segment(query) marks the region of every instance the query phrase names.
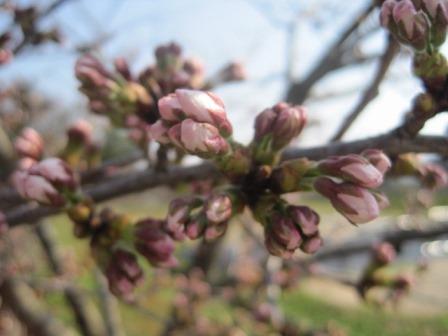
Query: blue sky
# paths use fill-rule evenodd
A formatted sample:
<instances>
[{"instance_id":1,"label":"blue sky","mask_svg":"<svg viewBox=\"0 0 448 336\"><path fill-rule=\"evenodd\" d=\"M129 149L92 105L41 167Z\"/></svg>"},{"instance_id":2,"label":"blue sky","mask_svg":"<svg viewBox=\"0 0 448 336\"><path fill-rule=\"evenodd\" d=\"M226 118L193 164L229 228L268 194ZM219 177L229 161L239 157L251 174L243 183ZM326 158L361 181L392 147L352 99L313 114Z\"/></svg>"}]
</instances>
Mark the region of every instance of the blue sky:
<instances>
[{"instance_id":1,"label":"blue sky","mask_svg":"<svg viewBox=\"0 0 448 336\"><path fill-rule=\"evenodd\" d=\"M65 110L79 110L72 107L84 102L77 92L77 84L72 69L77 56L72 47L109 34L113 36L101 49L100 57L107 62L118 56L125 56L136 71L153 61L153 48L159 44L174 40L183 45L186 56L197 56L205 62L208 73L212 73L229 60L236 59L243 61L248 68L249 80L244 83L228 85L215 91L223 97L236 130L236 139L248 141L252 133L252 121L257 112L281 100L285 92L285 76L287 53L286 25L294 19L298 21L297 48L297 76L304 76L337 34L368 1L364 0L351 1L349 6L336 0L173 0L72 0L42 24L50 26L57 23L67 37L63 48L50 45L25 53L10 65L0 68L0 82L3 86L16 77L29 78L38 90L58 99ZM410 104L410 99L419 89L418 83L410 77L410 57L403 57L392 69L389 81L382 86L380 98L371 104L347 135L347 140L383 132L399 123L403 113ZM328 78L317 86L317 94L323 94L337 90L354 89L354 93L338 99L325 100L319 99L309 103L310 117L322 123L305 133L304 142L308 144L320 144L332 135L343 115L351 110L368 79L374 72L374 63L360 68L340 72ZM367 41L363 47L367 50L381 50L384 44L384 33L380 32ZM446 128L448 117L441 116L429 124L424 132L441 133ZM7 24L5 17L0 17L0 28ZM44 6L51 1L41 0L36 4ZM31 1L17 1L24 4Z\"/></svg>"}]
</instances>

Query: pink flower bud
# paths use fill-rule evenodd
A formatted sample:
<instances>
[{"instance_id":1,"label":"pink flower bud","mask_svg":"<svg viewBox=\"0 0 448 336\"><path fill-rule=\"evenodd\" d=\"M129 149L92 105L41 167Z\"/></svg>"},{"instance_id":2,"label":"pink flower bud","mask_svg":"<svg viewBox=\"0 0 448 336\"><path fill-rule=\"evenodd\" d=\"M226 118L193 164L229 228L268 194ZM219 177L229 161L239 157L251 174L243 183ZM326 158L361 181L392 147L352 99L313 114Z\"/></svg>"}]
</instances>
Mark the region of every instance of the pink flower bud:
<instances>
[{"instance_id":1,"label":"pink flower bud","mask_svg":"<svg viewBox=\"0 0 448 336\"><path fill-rule=\"evenodd\" d=\"M155 55L157 60L157 64L160 70L164 72L169 72L174 70L179 67L179 64L181 59L182 49L177 43L171 42L171 43L157 47L155 51Z\"/></svg>"},{"instance_id":2,"label":"pink flower bud","mask_svg":"<svg viewBox=\"0 0 448 336\"><path fill-rule=\"evenodd\" d=\"M69 139L86 144L90 144L92 141L92 137L93 129L91 124L85 120L81 119L79 119L70 126L67 132Z\"/></svg>"},{"instance_id":3,"label":"pink flower bud","mask_svg":"<svg viewBox=\"0 0 448 336\"><path fill-rule=\"evenodd\" d=\"M164 221L150 219L146 219L137 223L135 227L135 246L138 252L144 256L154 267L173 267L177 265L177 261L173 254L175 248L173 240L169 236L163 229L165 225Z\"/></svg>"},{"instance_id":4,"label":"pink flower bud","mask_svg":"<svg viewBox=\"0 0 448 336\"><path fill-rule=\"evenodd\" d=\"M168 130L169 128L165 126L162 120L158 120L157 122L151 125L148 129L148 134L149 138L162 144L168 144L170 143L170 139L168 136Z\"/></svg>"},{"instance_id":5,"label":"pink flower bud","mask_svg":"<svg viewBox=\"0 0 448 336\"><path fill-rule=\"evenodd\" d=\"M73 190L77 187L77 182L73 172L70 168L65 162L60 159L56 158L48 158L32 166L28 172L32 175L37 175L42 177L57 188L65 188Z\"/></svg>"},{"instance_id":6,"label":"pink flower bud","mask_svg":"<svg viewBox=\"0 0 448 336\"><path fill-rule=\"evenodd\" d=\"M382 210L390 206L390 202L386 195L385 195L382 193L376 192L372 192L372 194L375 198L378 204L380 210Z\"/></svg>"},{"instance_id":7,"label":"pink flower bud","mask_svg":"<svg viewBox=\"0 0 448 336\"><path fill-rule=\"evenodd\" d=\"M286 146L289 142L300 134L306 122L306 109L301 106L291 106L286 103L279 103L271 108L265 110L258 115L255 122L255 141L260 142L264 137L271 136L272 147L274 150L278 150Z\"/></svg>"},{"instance_id":8,"label":"pink flower bud","mask_svg":"<svg viewBox=\"0 0 448 336\"><path fill-rule=\"evenodd\" d=\"M382 265L385 265L391 263L396 257L396 252L394 246L387 242L383 242L379 244L375 246L374 245L373 253L375 260Z\"/></svg>"},{"instance_id":9,"label":"pink flower bud","mask_svg":"<svg viewBox=\"0 0 448 336\"><path fill-rule=\"evenodd\" d=\"M129 66L125 58L121 57L114 59L114 66L116 70L124 79L128 81L132 80L132 76L130 71Z\"/></svg>"},{"instance_id":10,"label":"pink flower bud","mask_svg":"<svg viewBox=\"0 0 448 336\"><path fill-rule=\"evenodd\" d=\"M350 183L343 183L339 184L326 177L320 177L315 182L314 186L316 191L330 200L334 208L349 220L352 224L360 224L368 222L378 217L380 210L378 203L374 196L366 189Z\"/></svg>"},{"instance_id":11,"label":"pink flower bud","mask_svg":"<svg viewBox=\"0 0 448 336\"><path fill-rule=\"evenodd\" d=\"M343 179L343 180L355 183L363 187L370 188L375 188L379 186L383 183L383 174L363 157L353 154L348 155L330 157L318 163L318 169L325 174Z\"/></svg>"},{"instance_id":12,"label":"pink flower bud","mask_svg":"<svg viewBox=\"0 0 448 336\"><path fill-rule=\"evenodd\" d=\"M77 60L75 67L75 72L76 76L84 85L98 87L108 87L111 78L111 74L105 69L99 60L94 57L90 55L84 55Z\"/></svg>"},{"instance_id":13,"label":"pink flower bud","mask_svg":"<svg viewBox=\"0 0 448 336\"><path fill-rule=\"evenodd\" d=\"M117 249L112 253L105 271L105 274L107 278L110 290L113 294L126 300L131 300L134 289L143 281L143 272L138 263L135 255L122 249Z\"/></svg>"},{"instance_id":14,"label":"pink flower bud","mask_svg":"<svg viewBox=\"0 0 448 336\"><path fill-rule=\"evenodd\" d=\"M222 82L241 81L246 79L247 75L246 70L244 66L241 62L236 62L236 61L230 63L220 71L219 76L219 77Z\"/></svg>"},{"instance_id":15,"label":"pink flower bud","mask_svg":"<svg viewBox=\"0 0 448 336\"><path fill-rule=\"evenodd\" d=\"M318 214L310 208L306 206L288 206L288 210L291 216L295 223L300 227L301 231L305 236L310 237L314 235L318 232L318 225L320 221L320 218Z\"/></svg>"},{"instance_id":16,"label":"pink flower bud","mask_svg":"<svg viewBox=\"0 0 448 336\"><path fill-rule=\"evenodd\" d=\"M415 18L417 11L414 5L411 0L401 0L394 6L393 11L393 18L397 24L402 24L404 27L405 36L411 39L414 33Z\"/></svg>"},{"instance_id":17,"label":"pink flower bud","mask_svg":"<svg viewBox=\"0 0 448 336\"><path fill-rule=\"evenodd\" d=\"M303 242L300 248L304 252L308 254L313 254L317 252L323 244L323 241L321 237L317 234L316 235L309 237L306 238Z\"/></svg>"},{"instance_id":18,"label":"pink flower bud","mask_svg":"<svg viewBox=\"0 0 448 336\"><path fill-rule=\"evenodd\" d=\"M184 198L178 198L171 201L168 212L166 220L166 230L174 240L183 240L185 237L185 227L190 217L190 213L192 200Z\"/></svg>"},{"instance_id":19,"label":"pink flower bud","mask_svg":"<svg viewBox=\"0 0 448 336\"><path fill-rule=\"evenodd\" d=\"M265 227L265 245L269 252L273 255L285 258L289 258L301 244L303 239L299 229L292 219L279 213L275 213Z\"/></svg>"},{"instance_id":20,"label":"pink flower bud","mask_svg":"<svg viewBox=\"0 0 448 336\"><path fill-rule=\"evenodd\" d=\"M14 146L18 154L23 157L27 157L31 158L35 160L39 160L43 154L44 142L42 138L38 132L31 128L25 128L17 138L15 139Z\"/></svg>"},{"instance_id":21,"label":"pink flower bud","mask_svg":"<svg viewBox=\"0 0 448 336\"><path fill-rule=\"evenodd\" d=\"M211 225L206 225L205 228L204 234L204 239L207 241L212 241L222 236L226 231L228 226L228 222L220 222L222 223L214 224L216 223L211 223Z\"/></svg>"},{"instance_id":22,"label":"pink flower bud","mask_svg":"<svg viewBox=\"0 0 448 336\"><path fill-rule=\"evenodd\" d=\"M200 59L196 58L189 58L184 61L183 68L189 75L196 76L203 76L204 72L204 65Z\"/></svg>"},{"instance_id":23,"label":"pink flower bud","mask_svg":"<svg viewBox=\"0 0 448 336\"><path fill-rule=\"evenodd\" d=\"M65 202L64 198L49 181L42 177L37 175L31 175L29 171L23 170L25 171L17 171L13 174L12 178L12 182L14 187L23 198L30 200L36 201L40 203L55 206L62 206Z\"/></svg>"},{"instance_id":24,"label":"pink flower bud","mask_svg":"<svg viewBox=\"0 0 448 336\"><path fill-rule=\"evenodd\" d=\"M218 129L211 125L206 123L199 123L190 119L186 119L180 123L170 128L168 132L168 136L172 143L177 146L192 154L204 157L208 157L225 153L229 150L229 146L227 142L219 133Z\"/></svg>"},{"instance_id":25,"label":"pink flower bud","mask_svg":"<svg viewBox=\"0 0 448 336\"><path fill-rule=\"evenodd\" d=\"M385 155L383 151L376 149L367 149L362 152L361 155L362 156L368 160L378 171L384 175L387 171L391 168L392 164L389 158Z\"/></svg>"},{"instance_id":26,"label":"pink flower bud","mask_svg":"<svg viewBox=\"0 0 448 336\"><path fill-rule=\"evenodd\" d=\"M232 203L231 198L224 194L215 194L210 196L205 206L205 212L207 219L213 223L220 223L228 221L232 215Z\"/></svg>"},{"instance_id":27,"label":"pink flower bud","mask_svg":"<svg viewBox=\"0 0 448 336\"><path fill-rule=\"evenodd\" d=\"M392 23L393 17L393 10L395 6L399 3L395 0L387 0L385 1L384 1L381 7L380 18L381 25L386 28L389 28L391 23Z\"/></svg>"}]
</instances>

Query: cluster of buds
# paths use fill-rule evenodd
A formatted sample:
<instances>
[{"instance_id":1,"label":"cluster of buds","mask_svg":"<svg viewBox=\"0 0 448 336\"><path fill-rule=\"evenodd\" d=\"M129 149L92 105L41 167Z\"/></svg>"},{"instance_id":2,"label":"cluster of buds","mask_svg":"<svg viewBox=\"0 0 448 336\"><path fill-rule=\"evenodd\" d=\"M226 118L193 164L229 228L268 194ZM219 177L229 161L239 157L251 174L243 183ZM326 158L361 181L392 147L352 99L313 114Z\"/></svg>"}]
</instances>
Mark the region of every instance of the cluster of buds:
<instances>
[{"instance_id":1,"label":"cluster of buds","mask_svg":"<svg viewBox=\"0 0 448 336\"><path fill-rule=\"evenodd\" d=\"M272 255L284 258L290 258L297 249L299 249L306 253L311 254L315 253L321 246L323 241L320 235L318 226L320 221L319 215L313 210L306 206L300 206L290 205L283 201L276 199L269 198L266 202L273 203L269 206L263 202L258 203L258 207L255 211L255 215L260 222L264 225L265 243L266 248Z\"/></svg>"},{"instance_id":2,"label":"cluster of buds","mask_svg":"<svg viewBox=\"0 0 448 336\"><path fill-rule=\"evenodd\" d=\"M122 62L116 62L116 72L114 73L106 69L99 60L90 55L85 55L78 60L75 67L75 71L76 77L81 81L80 91L88 97L90 109L95 113L107 115L114 124L118 126L123 126L127 117L132 114L143 115L154 115L154 105L152 97L143 86L136 82L128 79L123 75L127 75L127 65Z\"/></svg>"},{"instance_id":3,"label":"cluster of buds","mask_svg":"<svg viewBox=\"0 0 448 336\"><path fill-rule=\"evenodd\" d=\"M261 164L272 164L278 152L286 146L295 138L300 134L306 123L307 117L306 107L300 106L292 106L284 102L276 104L272 107L265 110L258 115L255 121L255 132L253 144L254 159Z\"/></svg>"},{"instance_id":4,"label":"cluster of buds","mask_svg":"<svg viewBox=\"0 0 448 336\"><path fill-rule=\"evenodd\" d=\"M329 199L335 209L348 219L352 224L360 224L368 222L379 216L380 211L389 205L387 198L382 194L369 190L379 187L383 182L383 176L391 166L391 162L386 155L380 151L371 149L365 151L359 155L349 155L329 158L319 162L316 168L322 175L326 175L332 177L319 177L315 180L314 185L315 190L325 197ZM336 182L332 179L337 179L343 182Z\"/></svg>"},{"instance_id":5,"label":"cluster of buds","mask_svg":"<svg viewBox=\"0 0 448 336\"><path fill-rule=\"evenodd\" d=\"M14 147L18 155L22 158L28 158L37 161L41 159L43 154L44 146L44 142L41 136L37 131L32 128L26 127L28 128L23 129L19 136L15 139L14 143Z\"/></svg>"},{"instance_id":6,"label":"cluster of buds","mask_svg":"<svg viewBox=\"0 0 448 336\"><path fill-rule=\"evenodd\" d=\"M160 115L161 119L151 126L150 130L150 134L153 139L163 144L171 143L185 152L205 158L224 155L231 149L229 144L226 138L232 134L232 127L227 117L224 104L219 97L210 92L199 91L183 89L178 89L174 93L160 99L158 103Z\"/></svg>"},{"instance_id":7,"label":"cluster of buds","mask_svg":"<svg viewBox=\"0 0 448 336\"><path fill-rule=\"evenodd\" d=\"M195 197L188 197L175 199L171 202L166 220L166 230L174 240L182 240L187 237L190 239L197 239L201 237L209 241L217 238L224 234L227 228L228 223L232 216L242 210L243 205L240 192L235 190L227 190L223 191L214 191L205 198Z\"/></svg>"},{"instance_id":8,"label":"cluster of buds","mask_svg":"<svg viewBox=\"0 0 448 336\"><path fill-rule=\"evenodd\" d=\"M173 255L175 247L174 242L166 231L164 221L163 221L150 218L139 221L133 228L133 241L135 249L143 256L147 259L150 264L156 267L169 268L177 265L177 260Z\"/></svg>"},{"instance_id":9,"label":"cluster of buds","mask_svg":"<svg viewBox=\"0 0 448 336\"><path fill-rule=\"evenodd\" d=\"M446 36L448 21L448 3L444 0L386 0L381 7L381 25L386 28L402 43L410 46L418 51L428 51L431 53L433 49L439 48L445 40Z\"/></svg>"},{"instance_id":10,"label":"cluster of buds","mask_svg":"<svg viewBox=\"0 0 448 336\"><path fill-rule=\"evenodd\" d=\"M14 186L21 196L29 200L36 201L42 204L57 206L62 206L75 195L78 184L73 172L64 161L56 158L50 158L31 165L29 168L19 170L14 173L12 177L12 181Z\"/></svg>"}]
</instances>

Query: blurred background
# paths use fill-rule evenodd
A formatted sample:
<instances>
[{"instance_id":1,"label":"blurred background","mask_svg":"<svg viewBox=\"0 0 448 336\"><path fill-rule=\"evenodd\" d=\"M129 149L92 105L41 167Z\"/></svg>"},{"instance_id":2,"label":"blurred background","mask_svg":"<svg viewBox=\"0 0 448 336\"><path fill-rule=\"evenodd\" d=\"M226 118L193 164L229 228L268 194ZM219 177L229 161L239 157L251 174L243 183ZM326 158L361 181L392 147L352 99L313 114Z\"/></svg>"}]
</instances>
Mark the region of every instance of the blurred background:
<instances>
[{"instance_id":1,"label":"blurred background","mask_svg":"<svg viewBox=\"0 0 448 336\"><path fill-rule=\"evenodd\" d=\"M24 46L10 62L0 67L0 92L15 92L0 106L0 114L7 133L15 134L25 125L34 127L42 133L50 149L56 151L64 146L66 127L79 118L85 118L93 123L96 141L105 147L104 160L119 157L133 149L133 143L124 135L111 129L107 119L89 112L86 98L78 91L79 84L74 71L75 62L83 53L92 53L111 69L114 58L124 57L135 74L155 62L154 49L159 45L174 41L182 46L184 55L198 58L204 63L206 73L212 75L231 61L242 62L248 77L243 81L226 83L213 89L224 101L238 141L248 144L253 134L253 119L263 109L284 100L305 104L309 109L310 123L295 145L307 147L325 144L335 135L345 117L356 107L376 73L379 61L387 45L387 34L378 26L379 9L374 9L344 44L338 63L322 71L320 63L357 17L372 3L368 0L343 1L331 0L230 0L226 1L176 0L64 0L55 10L38 21L41 30L57 28L61 41ZM448 335L448 272L448 235L442 234L434 238L413 240L399 245L399 255L390 272L400 272L420 267L426 271L416 271L416 286L397 304L366 303L361 299L353 285L370 258L369 249L342 257L323 259L320 263L309 262L306 277L298 276L291 289L278 299L287 316L307 327L316 326L333 335ZM69 326L77 324L64 302L61 290L68 280L92 297L93 315L113 316L119 330L125 335L157 335L166 323L178 283L162 271L148 270L152 275L140 291L138 304L129 304L106 298L101 278L95 270L85 243L72 238L70 223L61 215L49 219L43 226L51 229L67 269L61 276L53 277L31 228L15 229L2 244L3 253L14 260L11 267L17 267L29 276L35 290L53 314ZM392 229L409 230L430 223L446 223L448 219L448 194L446 188L431 196L428 202L413 179L392 179L385 187L393 205L374 223L355 229L318 198L290 195L293 200L312 205L322 213L322 230L328 248L356 242L370 244ZM410 52L402 48L389 69L375 99L367 106L342 139L353 140L384 133L400 124L415 95L421 91L419 82L412 76ZM256 257L245 264L247 249L261 253L256 245L247 243L242 229L237 226L225 237L227 243L215 268L242 277L252 270L256 274L266 267ZM175 195L189 192L187 185L176 189L160 188L107 203L112 207L132 214L135 218L149 213L154 217L164 217L169 202ZM265 331L246 327L247 321L237 321L238 310L215 298L207 301L200 313L217 325L242 325L245 333L232 335L264 335ZM423 130L423 134L442 135L447 133L448 115L441 114L429 121ZM26 334L11 314L0 312L1 335ZM44 9L52 5L54 0L2 1L20 7L34 6ZM8 10L0 13L0 32L8 30L14 23ZM304 83L305 97L291 97L291 88ZM185 259L191 258L193 246L187 244L177 252ZM246 213L240 222L252 220ZM12 31L20 41L20 30ZM261 231L256 228L251 234L260 235Z\"/></svg>"}]
</instances>

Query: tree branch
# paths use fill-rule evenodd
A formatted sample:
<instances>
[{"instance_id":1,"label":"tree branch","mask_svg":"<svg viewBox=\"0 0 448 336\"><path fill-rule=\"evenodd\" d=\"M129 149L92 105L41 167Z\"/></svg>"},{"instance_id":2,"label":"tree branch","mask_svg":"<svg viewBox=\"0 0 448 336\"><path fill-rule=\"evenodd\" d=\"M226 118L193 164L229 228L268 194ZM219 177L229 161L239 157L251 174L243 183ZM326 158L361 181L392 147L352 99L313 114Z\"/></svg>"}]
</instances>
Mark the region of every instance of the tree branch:
<instances>
[{"instance_id":1,"label":"tree branch","mask_svg":"<svg viewBox=\"0 0 448 336\"><path fill-rule=\"evenodd\" d=\"M373 79L371 83L365 91L361 98L361 99L354 109L346 118L336 133L331 139L331 141L336 141L340 140L350 127L356 119L367 106L370 102L376 98L379 92L380 85L384 79L389 68L393 60L399 49L398 43L390 36L386 49L384 53L379 62L378 68Z\"/></svg>"}]
</instances>

